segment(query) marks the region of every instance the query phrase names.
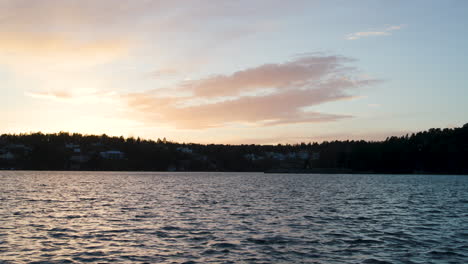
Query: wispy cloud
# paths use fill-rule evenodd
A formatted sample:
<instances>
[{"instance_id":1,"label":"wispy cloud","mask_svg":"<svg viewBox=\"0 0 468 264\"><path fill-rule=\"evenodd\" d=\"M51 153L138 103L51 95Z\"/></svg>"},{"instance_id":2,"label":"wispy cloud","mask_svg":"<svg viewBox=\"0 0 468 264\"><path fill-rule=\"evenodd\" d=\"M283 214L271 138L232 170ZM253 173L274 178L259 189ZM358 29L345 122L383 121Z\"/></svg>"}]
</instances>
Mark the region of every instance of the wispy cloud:
<instances>
[{"instance_id":1,"label":"wispy cloud","mask_svg":"<svg viewBox=\"0 0 468 264\"><path fill-rule=\"evenodd\" d=\"M127 53L133 40L130 34L116 33L119 27L124 31L128 30L123 21L128 22L130 17L141 13L143 8L140 4L132 7L130 2L124 0L117 6L106 0L95 2L86 0L82 1L59 1L55 0L33 1L17 0L19 1L0 1L0 17L1 21L0 40L0 52L1 64L14 64L23 66L29 64L38 65L80 65L89 66L97 63L108 62Z\"/></svg>"},{"instance_id":2,"label":"wispy cloud","mask_svg":"<svg viewBox=\"0 0 468 264\"><path fill-rule=\"evenodd\" d=\"M64 100L73 98L73 94L67 91L46 91L48 92L42 91L28 91L30 92L26 92L25 95L36 98L53 99L62 99Z\"/></svg>"},{"instance_id":3,"label":"wispy cloud","mask_svg":"<svg viewBox=\"0 0 468 264\"><path fill-rule=\"evenodd\" d=\"M357 32L346 35L346 39L349 40L355 40L366 37L375 36L385 36L392 35L392 31L400 30L405 26L403 25L391 25L381 30L375 31L369 31Z\"/></svg>"},{"instance_id":4,"label":"wispy cloud","mask_svg":"<svg viewBox=\"0 0 468 264\"><path fill-rule=\"evenodd\" d=\"M234 124L245 124L259 126L266 126L297 123L308 123L332 121L351 117L347 114L335 114L305 111L304 107L319 105L323 103L354 98L358 88L378 82L377 80L357 78L357 70L347 65L352 59L340 56L323 56L322 55L300 57L288 62L276 64L267 64L256 67L250 68L227 75L218 75L208 78L184 82L175 88L166 90L166 94L162 94L160 90L141 93L128 94L123 96L137 117L144 118L146 122L162 123L172 125L179 128L198 129L227 126ZM173 96L173 93L185 92L186 96Z\"/></svg>"},{"instance_id":5,"label":"wispy cloud","mask_svg":"<svg viewBox=\"0 0 468 264\"><path fill-rule=\"evenodd\" d=\"M160 59L163 45L173 45L174 40L168 44L163 41L178 33L197 34L197 38L207 39L203 47L213 48L207 43L214 43L229 42L261 31L270 31L272 18L259 19L272 16L280 10L285 11L287 5L278 0L259 0L254 3L245 0L235 1L199 1L189 2L182 0L165 1L161 0L148 1L144 0L120 0L117 5L114 0L92 0L70 1L49 0L33 1L24 0L0 1L0 64L13 64L23 66L29 64L38 65L68 65L73 64L86 67L101 63L107 63L133 52L144 52L146 57L156 57ZM219 23L224 27L209 27L205 25ZM273 5L285 5L280 9L272 8ZM244 19L240 20L231 19L241 15ZM196 43L191 43L195 51L197 47ZM194 51L184 47L187 53ZM141 45L146 45L146 49L142 51Z\"/></svg>"},{"instance_id":6,"label":"wispy cloud","mask_svg":"<svg viewBox=\"0 0 468 264\"><path fill-rule=\"evenodd\" d=\"M102 91L90 89L82 91L76 92L69 91L65 90L56 90L38 91L29 91L25 92L25 95L34 98L45 99L65 102L68 103L85 103L108 102L117 102L118 96L115 92L109 91Z\"/></svg>"}]
</instances>

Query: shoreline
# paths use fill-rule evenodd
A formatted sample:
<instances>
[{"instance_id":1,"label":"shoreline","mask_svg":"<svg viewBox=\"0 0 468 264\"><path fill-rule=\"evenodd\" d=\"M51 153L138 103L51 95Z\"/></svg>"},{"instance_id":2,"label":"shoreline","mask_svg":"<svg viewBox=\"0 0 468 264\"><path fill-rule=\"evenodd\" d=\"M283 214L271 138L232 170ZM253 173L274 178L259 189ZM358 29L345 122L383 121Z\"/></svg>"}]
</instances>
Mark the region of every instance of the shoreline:
<instances>
[{"instance_id":1,"label":"shoreline","mask_svg":"<svg viewBox=\"0 0 468 264\"><path fill-rule=\"evenodd\" d=\"M4 169L0 168L0 172L68 172L78 172L91 173L95 172L114 173L124 172L125 173L176 173L174 174L183 173L238 173L261 174L308 174L312 175L317 174L342 175L435 175L442 176L446 175L461 176L468 176L468 173L465 174L461 173L445 173L423 172L406 173L392 172L364 172L342 171L338 170L322 171L317 170L311 171L293 170L289 171L285 170L254 171L157 171L135 170L37 170L33 169L29 170L25 169Z\"/></svg>"}]
</instances>

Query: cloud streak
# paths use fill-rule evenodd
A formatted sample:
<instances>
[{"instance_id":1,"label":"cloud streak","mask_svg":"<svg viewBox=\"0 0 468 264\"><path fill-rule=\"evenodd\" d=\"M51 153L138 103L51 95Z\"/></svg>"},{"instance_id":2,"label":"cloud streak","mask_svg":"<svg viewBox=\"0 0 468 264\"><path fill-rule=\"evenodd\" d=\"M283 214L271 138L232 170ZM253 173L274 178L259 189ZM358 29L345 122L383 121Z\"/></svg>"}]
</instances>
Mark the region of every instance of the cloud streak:
<instances>
[{"instance_id":1,"label":"cloud streak","mask_svg":"<svg viewBox=\"0 0 468 264\"><path fill-rule=\"evenodd\" d=\"M63 90L55 89L57 90L39 91L29 91L25 92L25 95L34 98L53 100L68 103L76 103L80 104L87 103L117 102L118 96L115 92L110 91L88 90L83 91L79 92L75 91L75 92Z\"/></svg>"},{"instance_id":2,"label":"cloud streak","mask_svg":"<svg viewBox=\"0 0 468 264\"><path fill-rule=\"evenodd\" d=\"M182 83L178 86L167 90L163 94L160 90L122 95L137 116L144 118L146 122L169 124L178 128L191 129L200 129L241 124L245 125L264 126L333 121L351 117L347 114L335 114L307 111L303 108L335 101L355 98L354 92L361 87L373 84L379 81L371 79L360 79L356 77L356 68L347 66L353 59L340 56L326 56L316 55L300 57L288 62L276 64L266 64L225 75L218 75L211 77ZM184 96L173 96L181 91L189 94Z\"/></svg>"},{"instance_id":3,"label":"cloud streak","mask_svg":"<svg viewBox=\"0 0 468 264\"><path fill-rule=\"evenodd\" d=\"M378 31L369 31L357 32L346 35L346 39L349 40L355 40L366 37L377 36L385 36L392 35L392 31L394 31L399 30L403 28L403 25L392 25L394 26L389 26L382 30Z\"/></svg>"}]
</instances>

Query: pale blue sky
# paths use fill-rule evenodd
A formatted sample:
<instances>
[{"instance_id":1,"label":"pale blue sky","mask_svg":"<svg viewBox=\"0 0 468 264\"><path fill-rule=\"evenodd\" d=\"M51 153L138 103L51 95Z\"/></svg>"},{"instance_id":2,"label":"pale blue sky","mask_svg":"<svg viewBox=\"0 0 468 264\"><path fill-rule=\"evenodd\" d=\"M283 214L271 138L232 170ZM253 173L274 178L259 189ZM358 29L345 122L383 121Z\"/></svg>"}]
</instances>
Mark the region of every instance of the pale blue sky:
<instances>
[{"instance_id":1,"label":"pale blue sky","mask_svg":"<svg viewBox=\"0 0 468 264\"><path fill-rule=\"evenodd\" d=\"M36 131L53 132L63 131L158 138L164 137L178 141L226 143L276 143L341 139L377 139L435 127L461 126L468 121L468 86L468 33L468 1L344 1L288 1L270 0L248 1L128 1L58 1L54 0L24 1L0 1L0 133L11 132L15 133ZM320 88L327 83L329 88Z\"/></svg>"}]
</instances>

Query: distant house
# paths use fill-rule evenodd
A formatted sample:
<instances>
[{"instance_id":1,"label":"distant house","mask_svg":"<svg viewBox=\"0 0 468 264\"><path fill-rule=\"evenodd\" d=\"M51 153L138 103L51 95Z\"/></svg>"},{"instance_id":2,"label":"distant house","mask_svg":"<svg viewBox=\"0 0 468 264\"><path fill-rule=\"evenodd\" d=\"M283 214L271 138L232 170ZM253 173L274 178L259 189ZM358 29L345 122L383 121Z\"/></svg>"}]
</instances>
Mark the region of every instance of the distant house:
<instances>
[{"instance_id":1,"label":"distant house","mask_svg":"<svg viewBox=\"0 0 468 264\"><path fill-rule=\"evenodd\" d=\"M19 152L27 153L32 151L32 148L28 147L23 144L10 144L6 146L5 149L8 150Z\"/></svg>"},{"instance_id":2,"label":"distant house","mask_svg":"<svg viewBox=\"0 0 468 264\"><path fill-rule=\"evenodd\" d=\"M286 158L286 156L285 155L281 153L271 152L266 152L265 155L267 157L274 160L285 160Z\"/></svg>"},{"instance_id":3,"label":"distant house","mask_svg":"<svg viewBox=\"0 0 468 264\"><path fill-rule=\"evenodd\" d=\"M126 156L125 155L123 152L114 150L110 150L110 151L101 152L99 153L102 158L107 159L115 160L122 159Z\"/></svg>"},{"instance_id":4,"label":"distant house","mask_svg":"<svg viewBox=\"0 0 468 264\"><path fill-rule=\"evenodd\" d=\"M65 144L65 147L71 149L79 149L80 147L80 145L71 143L67 143L69 144Z\"/></svg>"},{"instance_id":5,"label":"distant house","mask_svg":"<svg viewBox=\"0 0 468 264\"><path fill-rule=\"evenodd\" d=\"M290 152L285 155L285 158L288 159L296 159L305 160L309 159L309 153L306 151L301 151L297 152Z\"/></svg>"},{"instance_id":6,"label":"distant house","mask_svg":"<svg viewBox=\"0 0 468 264\"><path fill-rule=\"evenodd\" d=\"M19 157L22 157L27 156L32 152L32 148L24 145L22 144L8 144L2 149L0 149L0 159L5 160L13 160Z\"/></svg>"},{"instance_id":7,"label":"distant house","mask_svg":"<svg viewBox=\"0 0 468 264\"><path fill-rule=\"evenodd\" d=\"M65 148L69 149L74 153L79 154L77 153L81 153L81 150L80 145L72 143L67 143L69 144L65 144Z\"/></svg>"},{"instance_id":8,"label":"distant house","mask_svg":"<svg viewBox=\"0 0 468 264\"><path fill-rule=\"evenodd\" d=\"M176 150L180 152L186 153L190 154L193 153L193 150L189 148L185 147L178 147Z\"/></svg>"}]
</instances>

